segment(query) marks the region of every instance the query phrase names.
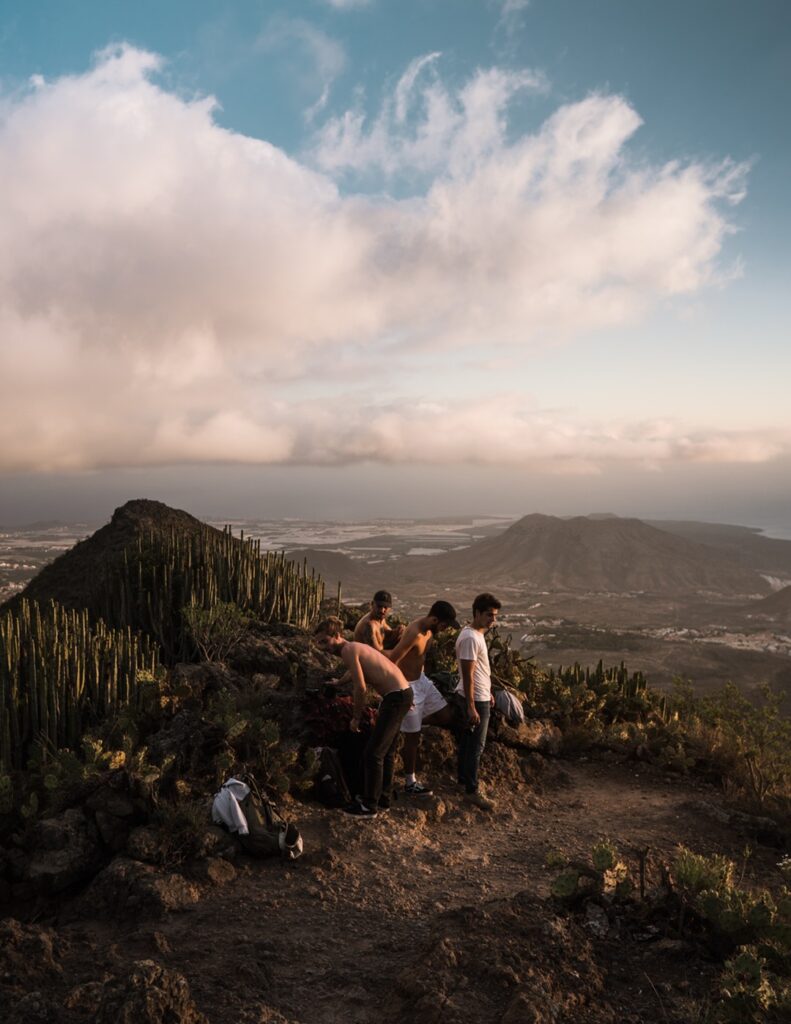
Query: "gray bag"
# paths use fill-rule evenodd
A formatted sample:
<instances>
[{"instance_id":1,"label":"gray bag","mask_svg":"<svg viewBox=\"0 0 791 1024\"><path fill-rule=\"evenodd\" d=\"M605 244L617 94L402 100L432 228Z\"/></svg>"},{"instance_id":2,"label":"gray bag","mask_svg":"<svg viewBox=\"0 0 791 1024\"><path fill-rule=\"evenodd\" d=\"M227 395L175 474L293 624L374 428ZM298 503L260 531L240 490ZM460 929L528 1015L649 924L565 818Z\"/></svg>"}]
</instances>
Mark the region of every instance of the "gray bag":
<instances>
[{"instance_id":1,"label":"gray bag","mask_svg":"<svg viewBox=\"0 0 791 1024\"><path fill-rule=\"evenodd\" d=\"M276 808L260 790L254 778L246 774L242 780L250 787L250 791L239 805L246 818L249 831L248 835L237 835L243 850L250 855L259 857L280 856L284 859L296 860L303 853L303 840L296 826L282 818Z\"/></svg>"},{"instance_id":2,"label":"gray bag","mask_svg":"<svg viewBox=\"0 0 791 1024\"><path fill-rule=\"evenodd\" d=\"M509 724L516 726L525 721L525 715L522 703L510 690L502 689L495 692L495 706L500 712Z\"/></svg>"}]
</instances>

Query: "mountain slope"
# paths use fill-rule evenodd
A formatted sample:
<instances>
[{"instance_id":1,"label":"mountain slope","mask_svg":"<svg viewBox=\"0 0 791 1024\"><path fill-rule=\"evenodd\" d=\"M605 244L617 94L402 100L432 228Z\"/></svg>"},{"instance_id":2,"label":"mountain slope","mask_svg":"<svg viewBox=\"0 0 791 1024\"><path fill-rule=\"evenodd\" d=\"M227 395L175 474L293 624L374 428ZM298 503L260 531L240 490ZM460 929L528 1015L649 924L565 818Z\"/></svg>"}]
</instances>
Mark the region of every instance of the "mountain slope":
<instances>
[{"instance_id":1,"label":"mountain slope","mask_svg":"<svg viewBox=\"0 0 791 1024\"><path fill-rule=\"evenodd\" d=\"M764 536L758 529L738 525L685 521L663 520L644 520L648 525L691 541L715 548L738 565L751 568L763 573L782 577L791 574L791 541Z\"/></svg>"},{"instance_id":2,"label":"mountain slope","mask_svg":"<svg viewBox=\"0 0 791 1024\"><path fill-rule=\"evenodd\" d=\"M109 523L43 568L8 604L13 605L23 597L44 602L53 599L70 608L93 608L108 581L119 569L123 560L124 550L137 545L138 538L145 538L150 532L166 534L175 531L182 535L199 535L207 530L220 536L222 532L208 526L186 512L172 508L161 502L145 499L135 499L116 509Z\"/></svg>"},{"instance_id":3,"label":"mountain slope","mask_svg":"<svg viewBox=\"0 0 791 1024\"><path fill-rule=\"evenodd\" d=\"M342 586L343 598L352 597L367 601L376 590L388 587L388 580L392 580L394 573L393 568L394 562L369 564L362 560L357 560L339 552L316 548L291 549L286 552L288 558L298 563L306 560L308 568L314 570L325 582L325 595L334 598L339 581Z\"/></svg>"},{"instance_id":4,"label":"mountain slope","mask_svg":"<svg viewBox=\"0 0 791 1024\"><path fill-rule=\"evenodd\" d=\"M430 558L414 558L399 567L405 579L480 580L482 587L501 581L520 582L534 590L586 591L621 593L635 591L663 594L710 592L725 594L764 594L770 588L757 572L735 565L718 551L650 526L637 519L575 517L570 520L536 514L525 516L496 537L480 541L464 550Z\"/></svg>"},{"instance_id":5,"label":"mountain slope","mask_svg":"<svg viewBox=\"0 0 791 1024\"><path fill-rule=\"evenodd\" d=\"M791 584L761 600L750 604L747 609L751 616L765 616L778 622L791 625Z\"/></svg>"}]
</instances>

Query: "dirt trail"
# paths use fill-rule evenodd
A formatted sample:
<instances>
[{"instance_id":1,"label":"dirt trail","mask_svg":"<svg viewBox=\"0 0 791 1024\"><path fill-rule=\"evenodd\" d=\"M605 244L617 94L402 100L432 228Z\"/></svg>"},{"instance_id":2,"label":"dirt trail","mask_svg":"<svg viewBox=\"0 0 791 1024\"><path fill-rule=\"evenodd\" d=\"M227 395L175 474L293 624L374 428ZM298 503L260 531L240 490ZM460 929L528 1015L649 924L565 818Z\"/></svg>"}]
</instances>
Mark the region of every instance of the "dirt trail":
<instances>
[{"instance_id":1,"label":"dirt trail","mask_svg":"<svg viewBox=\"0 0 791 1024\"><path fill-rule=\"evenodd\" d=\"M307 1024L362 1024L399 1019L411 986L431 985L425 958L449 935L456 944L455 963L468 935L476 960L486 963L488 943L499 936L474 934L480 921L496 922L515 899L533 901L525 914L545 923L554 915L541 901L547 896L554 873L544 863L549 850L584 858L597 838L610 836L627 856L633 849L649 847L655 863L670 856L679 841L705 853L719 850L739 859L746 840L701 814L701 801L718 802L717 792L701 784L634 768L577 762L555 770L553 789L539 796L528 788L498 793L498 809L492 814L470 809L455 788L439 786L434 798L399 800L393 810L374 821L361 821L312 806L295 805L308 851L296 865L244 860L234 883L212 889L193 909L135 927L119 922L112 939L114 954L126 958L153 957L185 974L197 1004L212 1024L260 1024L265 1021ZM480 1021L488 1011L464 1002L470 1011L444 1012L442 998L436 1019ZM750 861L746 880L771 870L774 852L765 850ZM581 1014L579 1020L611 1019ZM641 1021L641 1015L620 1019Z\"/></svg>"}]
</instances>

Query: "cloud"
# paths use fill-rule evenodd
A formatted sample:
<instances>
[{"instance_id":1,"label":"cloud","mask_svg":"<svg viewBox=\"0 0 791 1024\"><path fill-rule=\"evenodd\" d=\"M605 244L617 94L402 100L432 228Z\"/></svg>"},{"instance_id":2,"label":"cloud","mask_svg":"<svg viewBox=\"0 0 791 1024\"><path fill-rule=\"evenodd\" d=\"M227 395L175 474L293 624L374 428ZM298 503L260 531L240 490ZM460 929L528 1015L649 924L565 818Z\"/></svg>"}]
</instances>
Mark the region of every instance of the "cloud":
<instances>
[{"instance_id":1,"label":"cloud","mask_svg":"<svg viewBox=\"0 0 791 1024\"><path fill-rule=\"evenodd\" d=\"M328 5L338 10L344 11L362 7L369 6L372 2L372 0L324 0Z\"/></svg>"},{"instance_id":2,"label":"cloud","mask_svg":"<svg viewBox=\"0 0 791 1024\"><path fill-rule=\"evenodd\" d=\"M473 368L507 349L516 371L543 341L630 322L666 298L696 292L722 275L718 260L730 227L726 210L743 195L745 169L731 164L673 163L656 167L631 162L627 146L641 119L621 97L596 95L560 108L534 133L513 136L507 108L519 91L539 84L529 72L479 71L454 91L441 83L436 54L412 63L370 122L357 112L329 122L314 142L314 164L217 125L212 98L180 96L158 84L159 59L126 45L102 53L87 73L42 81L0 103L0 470L58 470L200 462L486 461L526 464L539 459L591 468L598 460L761 460L787 449L787 438L688 425L601 423L595 427L504 395L461 403L437 382L408 387L430 360L468 360ZM382 193L382 175L424 182L398 199ZM377 188L367 192L339 186L347 175L377 173ZM407 364L399 382L397 359Z\"/></svg>"},{"instance_id":3,"label":"cloud","mask_svg":"<svg viewBox=\"0 0 791 1024\"><path fill-rule=\"evenodd\" d=\"M292 19L275 17L271 21L258 41L258 47L266 51L279 50L286 44L296 47L301 56L299 73L302 86L320 94L305 112L306 119L310 121L323 110L328 101L332 84L346 66L346 52L341 44L309 22L302 19Z\"/></svg>"},{"instance_id":4,"label":"cloud","mask_svg":"<svg viewBox=\"0 0 791 1024\"><path fill-rule=\"evenodd\" d=\"M513 33L521 26L523 14L530 5L530 0L503 0L500 4L500 13L498 22L498 26L505 30L509 34Z\"/></svg>"},{"instance_id":5,"label":"cloud","mask_svg":"<svg viewBox=\"0 0 791 1024\"><path fill-rule=\"evenodd\" d=\"M295 406L286 417L293 431L292 461L316 464L375 461L388 463L493 464L551 469L561 472L591 472L604 463L628 461L650 467L672 462L718 463L767 461L789 451L791 435L780 432L736 431L699 427L658 420L631 421L619 419L602 421L594 414L583 419L568 410L544 408L527 403L517 394L502 393L475 400L425 400L409 402L403 399L375 405L348 397L319 410Z\"/></svg>"},{"instance_id":6,"label":"cloud","mask_svg":"<svg viewBox=\"0 0 791 1024\"><path fill-rule=\"evenodd\" d=\"M513 56L520 31L524 27L526 13L530 5L530 0L488 0L489 6L497 9L498 13L494 31L494 43L503 53Z\"/></svg>"},{"instance_id":7,"label":"cloud","mask_svg":"<svg viewBox=\"0 0 791 1024\"><path fill-rule=\"evenodd\" d=\"M399 79L391 95L386 96L379 112L370 122L362 109L350 110L340 116L328 120L319 133L313 155L318 165L330 173L347 172L363 173L380 172L391 178L402 175L437 174L459 177L468 176L485 161L508 150L506 110L510 101L521 90L545 90L546 83L542 75L532 71L479 70L455 94L447 88L436 73L436 64L442 54L433 52L413 60Z\"/></svg>"}]
</instances>

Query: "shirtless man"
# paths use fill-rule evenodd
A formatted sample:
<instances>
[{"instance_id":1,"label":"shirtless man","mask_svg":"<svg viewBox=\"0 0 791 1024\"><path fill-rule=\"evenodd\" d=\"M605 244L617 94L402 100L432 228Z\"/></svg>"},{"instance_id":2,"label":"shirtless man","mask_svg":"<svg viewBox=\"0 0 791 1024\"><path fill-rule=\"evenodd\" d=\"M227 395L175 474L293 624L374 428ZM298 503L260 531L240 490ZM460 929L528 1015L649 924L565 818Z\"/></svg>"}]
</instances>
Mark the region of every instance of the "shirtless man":
<instances>
[{"instance_id":1,"label":"shirtless man","mask_svg":"<svg viewBox=\"0 0 791 1024\"><path fill-rule=\"evenodd\" d=\"M381 698L375 725L364 751L364 792L343 810L359 818L375 818L379 807L386 809L389 805L392 788L394 756L402 721L412 705L414 697L412 689L400 669L389 659L369 645L343 639L341 619L330 617L319 624L315 631L316 642L322 649L341 658L349 673L353 688L354 709L350 727L352 731L359 731L360 721L366 702L367 688L372 688Z\"/></svg>"},{"instance_id":2,"label":"shirtless man","mask_svg":"<svg viewBox=\"0 0 791 1024\"><path fill-rule=\"evenodd\" d=\"M421 731L423 724L450 727L453 717L451 709L434 684L425 674L424 669L427 649L434 635L449 627L459 628L455 610L448 602L440 600L434 603L427 614L411 622L406 628L396 647L384 653L402 670L414 693L414 704L405 717L401 727L404 738L402 752L405 774L405 793L417 796L431 794L431 789L417 781L415 773Z\"/></svg>"},{"instance_id":3,"label":"shirtless man","mask_svg":"<svg viewBox=\"0 0 791 1024\"><path fill-rule=\"evenodd\" d=\"M357 622L354 632L354 641L367 644L380 652L384 650L385 638L387 634L393 632L393 628L387 623L386 618L392 607L392 596L388 591L380 590L375 593L371 602L369 611ZM403 631L403 626L396 626L394 639L398 639Z\"/></svg>"}]
</instances>

